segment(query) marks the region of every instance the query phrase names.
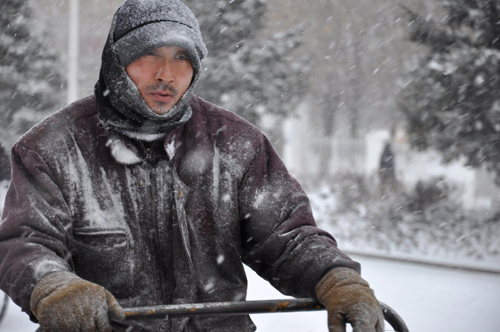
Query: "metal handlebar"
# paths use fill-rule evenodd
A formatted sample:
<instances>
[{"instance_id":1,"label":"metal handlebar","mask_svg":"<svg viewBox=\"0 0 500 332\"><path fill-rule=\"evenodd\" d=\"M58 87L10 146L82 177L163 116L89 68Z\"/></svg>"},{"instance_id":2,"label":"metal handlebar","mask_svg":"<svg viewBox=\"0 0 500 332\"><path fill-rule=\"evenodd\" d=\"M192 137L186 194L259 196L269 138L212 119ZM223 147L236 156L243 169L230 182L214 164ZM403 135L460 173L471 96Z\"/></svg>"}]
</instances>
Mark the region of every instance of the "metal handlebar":
<instances>
[{"instance_id":1,"label":"metal handlebar","mask_svg":"<svg viewBox=\"0 0 500 332\"><path fill-rule=\"evenodd\" d=\"M166 305L125 308L126 316L126 320L163 319L167 317L214 316L212 315L241 315L263 313L269 313L292 312L325 310L324 306L313 299L281 299L279 300L265 300L255 301L221 302ZM386 304L379 302L382 308L385 320L393 327L396 332L409 332L405 323L398 313Z\"/></svg>"}]
</instances>

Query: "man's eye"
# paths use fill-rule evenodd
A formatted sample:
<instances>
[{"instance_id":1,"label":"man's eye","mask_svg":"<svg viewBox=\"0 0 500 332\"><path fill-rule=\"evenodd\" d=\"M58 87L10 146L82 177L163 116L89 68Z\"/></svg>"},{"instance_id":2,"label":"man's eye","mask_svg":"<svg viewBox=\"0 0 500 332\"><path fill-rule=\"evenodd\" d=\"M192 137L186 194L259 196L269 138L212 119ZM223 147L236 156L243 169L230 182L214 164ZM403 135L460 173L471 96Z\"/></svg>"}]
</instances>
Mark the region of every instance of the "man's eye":
<instances>
[{"instance_id":1,"label":"man's eye","mask_svg":"<svg viewBox=\"0 0 500 332\"><path fill-rule=\"evenodd\" d=\"M153 51L149 52L148 51L147 55L152 56L158 56L158 54Z\"/></svg>"},{"instance_id":2,"label":"man's eye","mask_svg":"<svg viewBox=\"0 0 500 332\"><path fill-rule=\"evenodd\" d=\"M177 56L177 59L184 60L189 60L188 56L185 54L181 54Z\"/></svg>"}]
</instances>

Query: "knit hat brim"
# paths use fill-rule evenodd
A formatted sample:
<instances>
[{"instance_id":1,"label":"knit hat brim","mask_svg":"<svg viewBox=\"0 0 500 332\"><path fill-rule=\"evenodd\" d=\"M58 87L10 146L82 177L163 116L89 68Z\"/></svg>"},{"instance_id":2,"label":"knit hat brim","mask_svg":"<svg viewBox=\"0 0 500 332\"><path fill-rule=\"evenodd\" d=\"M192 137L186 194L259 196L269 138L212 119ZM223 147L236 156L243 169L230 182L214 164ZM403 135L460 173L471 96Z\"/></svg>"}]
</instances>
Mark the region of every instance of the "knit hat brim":
<instances>
[{"instance_id":1,"label":"knit hat brim","mask_svg":"<svg viewBox=\"0 0 500 332\"><path fill-rule=\"evenodd\" d=\"M194 41L200 38L195 31L186 25L177 22L167 21L160 22L155 22L142 26L131 31L114 43L113 47L118 57L120 64L125 67L136 60L152 51L164 46L176 46L184 48L187 52L192 65L195 69L199 69L201 61L208 52L203 42L196 45Z\"/></svg>"}]
</instances>

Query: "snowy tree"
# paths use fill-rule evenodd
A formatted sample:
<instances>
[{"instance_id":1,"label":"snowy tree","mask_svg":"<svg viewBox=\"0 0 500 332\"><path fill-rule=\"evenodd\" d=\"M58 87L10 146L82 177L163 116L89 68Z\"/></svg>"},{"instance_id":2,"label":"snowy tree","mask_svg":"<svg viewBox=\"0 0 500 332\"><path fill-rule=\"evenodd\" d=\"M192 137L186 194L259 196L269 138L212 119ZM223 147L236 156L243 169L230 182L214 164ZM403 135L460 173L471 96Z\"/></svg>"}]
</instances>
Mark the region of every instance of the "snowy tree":
<instances>
[{"instance_id":1,"label":"snowy tree","mask_svg":"<svg viewBox=\"0 0 500 332\"><path fill-rule=\"evenodd\" d=\"M263 27L267 6L265 0L221 0L202 3L194 0L183 1L192 9L199 21L210 54L204 63L204 71L197 87L197 94L208 100L233 111L254 123L258 122L265 113L283 116L292 112L305 91L307 84L306 76L308 68L306 62L301 60L294 62L287 56L302 43L300 27L271 36L258 35Z\"/></svg>"},{"instance_id":2,"label":"snowy tree","mask_svg":"<svg viewBox=\"0 0 500 332\"><path fill-rule=\"evenodd\" d=\"M6 180L10 179L10 164L7 152L4 148L0 142L0 182L4 180Z\"/></svg>"},{"instance_id":3,"label":"snowy tree","mask_svg":"<svg viewBox=\"0 0 500 332\"><path fill-rule=\"evenodd\" d=\"M58 72L57 58L55 54L46 43L40 32L30 25L30 9L28 1L20 0L3 0L0 4L0 141L5 142L4 146L9 147L22 134L34 124L40 120L54 109L64 95L61 91L61 78Z\"/></svg>"},{"instance_id":4,"label":"snowy tree","mask_svg":"<svg viewBox=\"0 0 500 332\"><path fill-rule=\"evenodd\" d=\"M485 165L496 174L496 181L500 184L500 94L500 2L493 0L437 0L448 14L438 22L423 17L409 10L410 18L410 39L426 46L429 51L420 61L417 67L411 71L410 80L400 95L400 106L407 119L409 138L412 145L420 149L434 148L442 153L444 162L464 158L467 165L475 167Z\"/></svg>"}]
</instances>

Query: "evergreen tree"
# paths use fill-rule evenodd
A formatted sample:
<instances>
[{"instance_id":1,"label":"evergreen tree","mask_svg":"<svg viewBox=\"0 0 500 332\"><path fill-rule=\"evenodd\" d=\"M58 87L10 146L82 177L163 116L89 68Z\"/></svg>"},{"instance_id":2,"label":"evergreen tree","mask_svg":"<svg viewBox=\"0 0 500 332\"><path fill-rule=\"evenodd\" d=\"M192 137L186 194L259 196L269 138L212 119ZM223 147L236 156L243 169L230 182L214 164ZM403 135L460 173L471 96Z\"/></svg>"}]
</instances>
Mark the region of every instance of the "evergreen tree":
<instances>
[{"instance_id":1,"label":"evergreen tree","mask_svg":"<svg viewBox=\"0 0 500 332\"><path fill-rule=\"evenodd\" d=\"M15 140L33 125L60 105L60 101L64 94L61 90L62 81L58 71L57 57L45 42L39 31L30 26L30 9L28 1L20 0L2 0L0 4L0 141L4 142L6 147L10 147Z\"/></svg>"},{"instance_id":2,"label":"evergreen tree","mask_svg":"<svg viewBox=\"0 0 500 332\"><path fill-rule=\"evenodd\" d=\"M408 10L411 18L410 31L410 39L428 47L429 52L411 72L411 79L400 95L399 104L407 119L409 136L411 144L420 149L434 148L442 153L444 162L455 160L464 159L467 165L477 167L484 164L496 174L497 182L500 184L500 2L496 0L437 0L446 11L448 15L438 23L424 18Z\"/></svg>"},{"instance_id":3,"label":"evergreen tree","mask_svg":"<svg viewBox=\"0 0 500 332\"><path fill-rule=\"evenodd\" d=\"M207 69L202 74L196 93L202 97L242 116L253 123L257 123L263 114L285 115L294 110L307 85L306 74L309 68L304 60L292 62L289 54L301 44L300 27L269 37L259 36L258 32L263 26L267 8L265 0L224 0L204 2L193 0L185 0L198 19L206 43L210 53L202 66Z\"/></svg>"},{"instance_id":4,"label":"evergreen tree","mask_svg":"<svg viewBox=\"0 0 500 332\"><path fill-rule=\"evenodd\" d=\"M9 158L7 152L3 147L1 143L0 144L0 183L4 180L9 180L10 178L10 165Z\"/></svg>"}]
</instances>

